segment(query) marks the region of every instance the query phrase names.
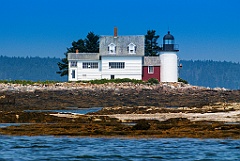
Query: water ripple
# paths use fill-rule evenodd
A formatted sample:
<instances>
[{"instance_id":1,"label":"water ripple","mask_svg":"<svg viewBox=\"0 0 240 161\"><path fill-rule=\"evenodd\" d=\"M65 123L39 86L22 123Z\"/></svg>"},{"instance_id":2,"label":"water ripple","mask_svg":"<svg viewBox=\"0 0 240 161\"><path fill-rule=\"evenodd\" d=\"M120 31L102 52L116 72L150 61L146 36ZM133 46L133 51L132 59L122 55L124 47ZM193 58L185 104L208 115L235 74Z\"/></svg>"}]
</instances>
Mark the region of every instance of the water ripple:
<instances>
[{"instance_id":1,"label":"water ripple","mask_svg":"<svg viewBox=\"0 0 240 161\"><path fill-rule=\"evenodd\" d=\"M222 139L135 139L113 138L99 138L79 137L81 138L73 137L64 137L42 136L31 137L23 136L4 136L0 135L0 161L10 160L11 161L29 161L27 160L49 161L90 160L88 161L101 160L108 160L121 161L123 160L136 161L172 160L183 160L190 161L194 160L198 161L227 160L231 161L240 160L240 140Z\"/></svg>"}]
</instances>

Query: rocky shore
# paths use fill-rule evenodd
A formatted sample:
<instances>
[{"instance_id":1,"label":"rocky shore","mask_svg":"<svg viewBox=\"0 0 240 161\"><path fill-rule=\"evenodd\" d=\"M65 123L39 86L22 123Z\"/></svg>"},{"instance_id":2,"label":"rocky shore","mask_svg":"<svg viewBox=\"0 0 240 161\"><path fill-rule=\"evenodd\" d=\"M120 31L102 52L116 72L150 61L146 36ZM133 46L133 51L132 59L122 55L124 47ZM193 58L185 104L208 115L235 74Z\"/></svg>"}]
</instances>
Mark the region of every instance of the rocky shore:
<instances>
[{"instance_id":1,"label":"rocky shore","mask_svg":"<svg viewBox=\"0 0 240 161\"><path fill-rule=\"evenodd\" d=\"M191 121L185 118L171 118L164 121L161 121L153 119L149 119L131 120L131 122L123 122L116 118L107 116L91 115L81 115L69 117L70 113L67 117L57 117L58 114L37 113L15 112L9 112L7 113L1 113L1 121L12 122L18 123L20 125L14 125L0 128L0 134L9 135L22 135L33 136L42 135L65 136L81 136L104 137L126 137L165 138L225 138L240 139L240 124L234 123L228 123L217 121Z\"/></svg>"},{"instance_id":2,"label":"rocky shore","mask_svg":"<svg viewBox=\"0 0 240 161\"><path fill-rule=\"evenodd\" d=\"M0 84L0 123L28 123L15 126L4 127L0 128L0 134L17 135L59 135L82 136L113 136L136 137L182 137L205 138L231 138L240 139L240 90L228 90L220 88L213 89L188 85L181 83L163 83L156 85L148 85L128 83L108 83L99 85L86 83L58 83L54 84L36 84L32 85ZM68 107L79 107L83 108L96 107L105 107L100 111L84 115L68 114L62 114L50 112L23 112L25 110L65 109Z\"/></svg>"},{"instance_id":3,"label":"rocky shore","mask_svg":"<svg viewBox=\"0 0 240 161\"><path fill-rule=\"evenodd\" d=\"M156 85L148 85L128 83L121 83L117 84L113 83L99 84L101 85L85 83L58 83L54 84L46 84L48 85L40 84L31 85L4 84L0 84L0 111L5 111L33 109L59 109L69 107L79 107L84 108L95 107L118 106L144 106L167 107L201 107L219 102L228 103L240 102L240 90L228 90L219 88L213 89L188 85L181 83L163 83Z\"/></svg>"}]
</instances>

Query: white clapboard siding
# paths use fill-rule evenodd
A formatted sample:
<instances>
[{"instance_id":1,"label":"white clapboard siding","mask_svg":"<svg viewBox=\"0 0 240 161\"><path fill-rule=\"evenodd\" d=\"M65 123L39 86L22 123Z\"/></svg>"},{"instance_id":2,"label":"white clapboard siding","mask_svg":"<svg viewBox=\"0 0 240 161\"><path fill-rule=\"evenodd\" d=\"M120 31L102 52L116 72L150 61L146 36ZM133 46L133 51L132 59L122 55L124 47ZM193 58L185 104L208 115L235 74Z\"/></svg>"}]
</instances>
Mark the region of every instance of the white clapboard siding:
<instances>
[{"instance_id":1,"label":"white clapboard siding","mask_svg":"<svg viewBox=\"0 0 240 161\"><path fill-rule=\"evenodd\" d=\"M88 60L78 60L77 63L77 68L73 67L68 68L70 69L69 76L69 81L88 80L101 79L101 70L100 72L101 66L100 61L92 60L86 61ZM83 61L84 62L98 62L98 68L82 68ZM76 69L76 78L74 79L72 79L72 77L71 73L72 69Z\"/></svg>"},{"instance_id":2,"label":"white clapboard siding","mask_svg":"<svg viewBox=\"0 0 240 161\"><path fill-rule=\"evenodd\" d=\"M106 57L102 57L102 78L105 79L110 79L112 74L116 78L124 78L137 79L141 80L142 78L142 57L137 56L125 57L119 57L121 56L115 57L110 57L104 56ZM109 62L124 62L125 64L125 68L123 69L119 69L109 68Z\"/></svg>"}]
</instances>

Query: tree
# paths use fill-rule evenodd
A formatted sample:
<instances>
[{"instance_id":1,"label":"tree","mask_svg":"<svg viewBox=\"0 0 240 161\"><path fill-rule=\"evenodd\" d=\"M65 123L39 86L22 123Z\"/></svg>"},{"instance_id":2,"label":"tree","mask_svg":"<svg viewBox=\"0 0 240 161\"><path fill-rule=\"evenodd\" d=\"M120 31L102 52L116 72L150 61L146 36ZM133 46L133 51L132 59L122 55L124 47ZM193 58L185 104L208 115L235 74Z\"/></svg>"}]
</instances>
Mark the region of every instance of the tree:
<instances>
[{"instance_id":1,"label":"tree","mask_svg":"<svg viewBox=\"0 0 240 161\"><path fill-rule=\"evenodd\" d=\"M95 53L99 52L99 36L94 34L95 33L92 32L88 33L88 34L85 40L85 44L86 50L85 52L91 53Z\"/></svg>"},{"instance_id":2,"label":"tree","mask_svg":"<svg viewBox=\"0 0 240 161\"><path fill-rule=\"evenodd\" d=\"M156 31L154 30L148 30L146 35L145 36L145 56L155 56L157 55L159 50L160 50L160 46L159 48L157 41L160 36L159 35L155 35L156 33Z\"/></svg>"},{"instance_id":3,"label":"tree","mask_svg":"<svg viewBox=\"0 0 240 161\"><path fill-rule=\"evenodd\" d=\"M68 52L64 53L65 56L66 57L61 60L63 62L58 62L57 64L59 68L60 71L59 71L56 73L61 75L60 76L68 75L68 64L67 53Z\"/></svg>"},{"instance_id":4,"label":"tree","mask_svg":"<svg viewBox=\"0 0 240 161\"><path fill-rule=\"evenodd\" d=\"M65 57L65 58L62 59L60 63L59 61L57 64L59 68L59 72L58 70L57 74L60 74L60 76L63 76L68 75L68 58L67 60L68 53L75 53L78 48L78 52L94 53L98 53L99 51L99 36L94 34L93 32L89 32L85 39L80 39L77 41L73 41L72 43L72 47L68 48L67 47L67 52L64 53Z\"/></svg>"}]
</instances>

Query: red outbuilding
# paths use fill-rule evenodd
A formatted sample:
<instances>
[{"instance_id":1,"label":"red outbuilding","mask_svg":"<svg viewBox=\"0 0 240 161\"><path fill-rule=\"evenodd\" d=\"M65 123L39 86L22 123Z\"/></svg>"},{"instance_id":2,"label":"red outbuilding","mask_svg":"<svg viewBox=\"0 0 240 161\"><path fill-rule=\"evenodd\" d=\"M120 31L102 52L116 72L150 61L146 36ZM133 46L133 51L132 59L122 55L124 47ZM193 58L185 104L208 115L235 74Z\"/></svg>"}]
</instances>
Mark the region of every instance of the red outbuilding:
<instances>
[{"instance_id":1,"label":"red outbuilding","mask_svg":"<svg viewBox=\"0 0 240 161\"><path fill-rule=\"evenodd\" d=\"M142 80L146 81L150 79L151 78L159 79L157 80L160 81L160 57L158 56L145 56L143 59L143 65L142 69L143 71Z\"/></svg>"}]
</instances>

